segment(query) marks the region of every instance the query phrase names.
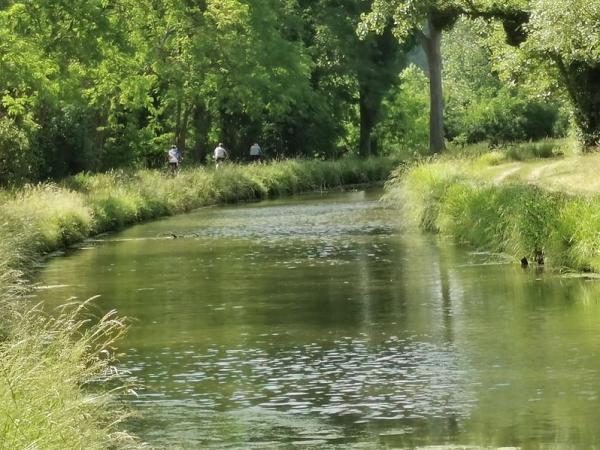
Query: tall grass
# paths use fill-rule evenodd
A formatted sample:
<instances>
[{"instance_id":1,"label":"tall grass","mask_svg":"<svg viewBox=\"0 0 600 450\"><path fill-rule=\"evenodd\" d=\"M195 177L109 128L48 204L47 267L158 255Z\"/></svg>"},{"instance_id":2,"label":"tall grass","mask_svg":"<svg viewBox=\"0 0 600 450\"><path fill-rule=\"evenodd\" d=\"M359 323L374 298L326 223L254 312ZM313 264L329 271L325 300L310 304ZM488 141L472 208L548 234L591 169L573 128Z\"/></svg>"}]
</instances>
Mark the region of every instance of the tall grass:
<instances>
[{"instance_id":1,"label":"tall grass","mask_svg":"<svg viewBox=\"0 0 600 450\"><path fill-rule=\"evenodd\" d=\"M479 177L459 161L438 162L418 164L399 173L388 183L386 197L389 201L403 206L407 216L423 229L451 236L457 241L468 244L482 250L507 253L518 259L525 257L531 260L543 255L545 261L558 268L600 272L600 195L586 196L547 191L539 187L523 183L496 184Z\"/></svg>"},{"instance_id":2,"label":"tall grass","mask_svg":"<svg viewBox=\"0 0 600 450\"><path fill-rule=\"evenodd\" d=\"M106 383L112 376L111 361L114 341L124 332L125 326L112 311L92 325L81 319L83 306L78 306L52 317L46 315L36 308L14 315L4 338L0 343L0 443L3 449L38 449L100 449L126 443L133 444L133 440L117 430L116 422L126 417L125 413L117 407L110 393L98 387L100 381Z\"/></svg>"},{"instance_id":3,"label":"tall grass","mask_svg":"<svg viewBox=\"0 0 600 450\"><path fill-rule=\"evenodd\" d=\"M546 139L541 141L510 144L505 147L504 152L508 160L520 161L538 158L549 158L558 156L562 156L566 153L571 153L570 146L567 140L557 139Z\"/></svg>"},{"instance_id":4,"label":"tall grass","mask_svg":"<svg viewBox=\"0 0 600 450\"><path fill-rule=\"evenodd\" d=\"M46 314L39 308L25 309L19 306L19 299L29 289L25 277L38 259L47 253L80 241L91 235L120 228L128 224L189 210L211 204L249 200L307 191L328 189L344 185L380 181L386 178L396 163L389 159L356 160L349 159L332 162L307 161L283 161L270 164L245 166L226 165L218 169L200 168L184 170L174 178L157 171L144 170L135 172L115 171L103 174L79 174L58 184L48 183L25 187L15 191L0 191L0 307L4 313L0 317L0 448L91 449L112 447L128 437L117 430L125 413L115 406L106 383L111 367L112 348L126 327L112 312L92 324L82 319L83 310L77 307L53 316Z\"/></svg>"},{"instance_id":5,"label":"tall grass","mask_svg":"<svg viewBox=\"0 0 600 450\"><path fill-rule=\"evenodd\" d=\"M442 200L446 196L446 192L452 185L468 179L463 167L450 161L437 161L435 162L419 162L410 167L402 166L395 170L386 184L386 192L382 200L386 202L401 205L405 216L419 225L423 230L435 232L439 231L438 217Z\"/></svg>"},{"instance_id":6,"label":"tall grass","mask_svg":"<svg viewBox=\"0 0 600 450\"><path fill-rule=\"evenodd\" d=\"M492 146L486 142L482 142L463 146L450 144L448 149L444 155L444 159L448 160L477 161L489 165L496 165L504 162L517 161L525 161L537 159L542 159L566 156L571 156L578 152L577 147L577 141L572 138L557 139L553 138L548 138L537 141L505 143L505 144Z\"/></svg>"}]
</instances>

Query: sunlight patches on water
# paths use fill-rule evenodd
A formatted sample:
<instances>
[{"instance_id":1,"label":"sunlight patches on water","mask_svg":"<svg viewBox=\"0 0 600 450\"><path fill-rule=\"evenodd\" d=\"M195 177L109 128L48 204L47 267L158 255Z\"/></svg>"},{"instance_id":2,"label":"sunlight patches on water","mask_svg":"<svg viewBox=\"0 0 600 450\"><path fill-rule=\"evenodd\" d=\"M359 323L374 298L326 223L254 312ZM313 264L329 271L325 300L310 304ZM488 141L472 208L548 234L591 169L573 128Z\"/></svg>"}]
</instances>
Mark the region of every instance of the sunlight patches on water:
<instances>
[{"instance_id":1,"label":"sunlight patches on water","mask_svg":"<svg viewBox=\"0 0 600 450\"><path fill-rule=\"evenodd\" d=\"M252 239L259 243L271 243L293 239L336 239L362 235L391 235L395 230L384 217L377 217L378 208L373 201L372 202L356 203L337 204L332 210L331 205L314 204L257 208L251 210L234 208L220 210L218 217L210 216L210 226L204 226L203 217L199 217L198 227L190 228L159 236L139 238L115 238L107 240L113 241L165 239L172 239L176 243L175 237L199 239ZM325 258L328 254L325 248L320 256ZM347 220L349 215L354 216L352 221Z\"/></svg>"},{"instance_id":2,"label":"sunlight patches on water","mask_svg":"<svg viewBox=\"0 0 600 450\"><path fill-rule=\"evenodd\" d=\"M350 417L353 422L370 421L393 421L417 418L414 411L419 411L418 417L441 416L467 417L473 404L469 391L462 381L466 375L451 346L440 347L430 344L390 340L374 348L365 340L349 339L337 340L332 348L324 348L317 344L310 344L297 349L273 354L269 350L247 348L225 349L217 348L188 362L185 370L171 375L176 382L170 386L169 396L177 395L177 385L181 383L194 394L203 394L202 405L206 405L207 398L217 409L236 407L258 406L263 409L293 414L306 414L332 418ZM145 364L151 365L159 362L149 356ZM157 366L152 373L165 373ZM147 368L139 365L132 373ZM158 388L150 383L149 393ZM145 400L142 392L139 401Z\"/></svg>"}]
</instances>

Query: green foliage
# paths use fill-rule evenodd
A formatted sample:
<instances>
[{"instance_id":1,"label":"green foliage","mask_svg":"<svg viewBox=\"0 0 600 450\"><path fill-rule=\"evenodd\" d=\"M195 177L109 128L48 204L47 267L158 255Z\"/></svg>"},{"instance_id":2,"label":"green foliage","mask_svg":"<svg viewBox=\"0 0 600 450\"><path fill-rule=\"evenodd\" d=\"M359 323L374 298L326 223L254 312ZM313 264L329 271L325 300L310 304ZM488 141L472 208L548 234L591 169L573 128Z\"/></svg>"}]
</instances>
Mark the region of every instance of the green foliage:
<instances>
[{"instance_id":1,"label":"green foliage","mask_svg":"<svg viewBox=\"0 0 600 450\"><path fill-rule=\"evenodd\" d=\"M308 39L316 15L298 20L296 16L304 12L304 5L273 0L211 0L194 5L187 1L155 2L150 4L121 0L109 4L96 0L77 0L69 4L40 2L33 7L16 0L9 1L0 11L0 37L2 56L0 63L0 172L3 184L51 178L58 179L81 170L92 171L141 166L158 167L163 161L165 149L175 141L185 152L187 161L204 160L217 141L224 141L234 159L246 157L250 143L260 141L268 156L337 155L336 143L341 139L345 122L357 122L357 115L351 113L356 102L358 69L384 74L386 66L359 58L356 49L362 46L354 34L353 22L359 18L357 9L339 25L323 13L315 30L331 29L335 39ZM344 62L331 70L323 70L330 65L327 55L335 51Z\"/></svg>"},{"instance_id":2,"label":"green foliage","mask_svg":"<svg viewBox=\"0 0 600 450\"><path fill-rule=\"evenodd\" d=\"M555 126L558 119L558 111L557 106L543 102L538 102L524 98L517 93L507 89L502 89L492 97L485 98L481 97L466 105L462 105L462 111L448 110L448 121L449 139L457 138L463 142L472 143L487 140L495 144L505 142L529 140L535 140L554 136Z\"/></svg>"},{"instance_id":3,"label":"green foliage","mask_svg":"<svg viewBox=\"0 0 600 450\"><path fill-rule=\"evenodd\" d=\"M446 36L443 47L445 63L445 74L447 105L446 112L447 138L463 143L472 143L482 141L488 141L493 144L518 141L533 140L556 136L565 136L567 129L567 121L561 107L561 99L543 97L540 92L532 93L525 89L504 84L495 71L493 63L494 55L491 48L494 37L493 32L485 22L461 20Z\"/></svg>"},{"instance_id":4,"label":"green foliage","mask_svg":"<svg viewBox=\"0 0 600 450\"><path fill-rule=\"evenodd\" d=\"M595 27L590 25L597 21L600 3L596 0L534 0L532 4L531 18L527 27L530 34L528 45L546 54L558 54L565 62L574 61L586 62L596 64L600 55L600 31Z\"/></svg>"},{"instance_id":5,"label":"green foliage","mask_svg":"<svg viewBox=\"0 0 600 450\"><path fill-rule=\"evenodd\" d=\"M537 142L523 143L508 145L503 151L506 157L506 158L517 161L521 161L536 158L549 158L559 156L563 154L563 150L560 141L559 142L551 140L545 140Z\"/></svg>"},{"instance_id":6,"label":"green foliage","mask_svg":"<svg viewBox=\"0 0 600 450\"><path fill-rule=\"evenodd\" d=\"M426 75L414 65L410 65L400 76L398 86L390 91L383 103L382 118L375 131L380 141L382 153L390 155L421 155L426 153L428 144L428 116L429 102L428 81Z\"/></svg>"},{"instance_id":7,"label":"green foliage","mask_svg":"<svg viewBox=\"0 0 600 450\"><path fill-rule=\"evenodd\" d=\"M344 0L335 5L328 1L226 0L152 2L76 0L69 3L42 1L33 5L19 0L7 0L0 11L0 183L7 184L50 178L59 179L75 172L160 166L166 148L175 141L185 152L186 161L204 161L218 140L224 142L234 159L246 158L249 144L258 141L270 157L309 156L332 158L361 149L363 155L382 147L385 153L421 152L427 122L425 79L411 68L398 83L397 74L405 63L405 52L416 44L416 36L427 37L424 22L450 32L444 48L446 72L448 136L462 143L483 140L499 142L559 135L565 131L564 90L557 89L556 76L563 80L575 108L575 120L593 141L595 97L588 94L594 81L596 54L595 31L587 28L595 13L591 5L578 14L561 2L514 0L376 0L372 2ZM530 23L523 28L530 34L521 51L511 50L502 42L509 22L519 25L531 16ZM502 26L480 21L457 21L459 16L502 19Z\"/></svg>"},{"instance_id":8,"label":"green foliage","mask_svg":"<svg viewBox=\"0 0 600 450\"><path fill-rule=\"evenodd\" d=\"M497 61L505 61L502 71L511 74L512 81L526 82L529 86L538 85L550 87L545 94L549 97L564 96L568 98L579 134L579 138L585 149L594 148L600 141L600 119L598 114L600 103L597 93L600 87L599 77L600 69L598 62L599 47L598 30L596 26L600 4L597 0L590 1L574 0L534 0L525 5L509 2L509 9L513 14L520 14L523 19L519 24L524 40L517 50L510 52L510 58L499 57Z\"/></svg>"},{"instance_id":9,"label":"green foliage","mask_svg":"<svg viewBox=\"0 0 600 450\"><path fill-rule=\"evenodd\" d=\"M37 176L38 165L38 161L32 148L29 136L30 135L24 127L19 127L11 118L0 118L0 186L20 184Z\"/></svg>"}]
</instances>

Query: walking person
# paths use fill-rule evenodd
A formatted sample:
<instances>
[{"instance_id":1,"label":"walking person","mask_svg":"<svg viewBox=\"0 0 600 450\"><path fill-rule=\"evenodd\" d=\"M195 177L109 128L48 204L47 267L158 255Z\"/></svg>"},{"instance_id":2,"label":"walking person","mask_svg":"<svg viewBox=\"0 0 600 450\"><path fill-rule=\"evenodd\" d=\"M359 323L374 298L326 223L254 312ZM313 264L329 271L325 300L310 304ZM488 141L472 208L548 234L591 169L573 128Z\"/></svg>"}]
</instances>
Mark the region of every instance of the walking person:
<instances>
[{"instance_id":1,"label":"walking person","mask_svg":"<svg viewBox=\"0 0 600 450\"><path fill-rule=\"evenodd\" d=\"M219 143L217 147L214 149L214 153L213 155L216 165L217 169L219 167L220 163L225 161L226 158L228 158L228 153L226 149L224 147L222 143Z\"/></svg>"},{"instance_id":2,"label":"walking person","mask_svg":"<svg viewBox=\"0 0 600 450\"><path fill-rule=\"evenodd\" d=\"M257 163L261 161L262 151L261 147L257 144L259 143L254 143L250 148L249 152L251 161Z\"/></svg>"},{"instance_id":3,"label":"walking person","mask_svg":"<svg viewBox=\"0 0 600 450\"><path fill-rule=\"evenodd\" d=\"M167 155L167 159L169 170L170 175L175 175L178 171L179 167L182 157L180 150L178 149L176 145L172 145L170 149L168 150Z\"/></svg>"}]
</instances>

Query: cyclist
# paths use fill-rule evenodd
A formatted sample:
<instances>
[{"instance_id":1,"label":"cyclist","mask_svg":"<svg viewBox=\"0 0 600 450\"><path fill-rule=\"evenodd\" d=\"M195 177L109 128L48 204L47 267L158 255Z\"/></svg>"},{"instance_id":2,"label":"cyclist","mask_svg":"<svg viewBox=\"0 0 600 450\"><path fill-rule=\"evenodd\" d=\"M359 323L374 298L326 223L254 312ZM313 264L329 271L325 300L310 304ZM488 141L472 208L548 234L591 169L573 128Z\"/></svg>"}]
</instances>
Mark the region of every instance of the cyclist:
<instances>
[{"instance_id":1,"label":"cyclist","mask_svg":"<svg viewBox=\"0 0 600 450\"><path fill-rule=\"evenodd\" d=\"M174 175L177 173L182 157L180 150L178 149L176 145L172 145L170 149L168 150L167 154L167 158L169 169L170 174Z\"/></svg>"},{"instance_id":2,"label":"cyclist","mask_svg":"<svg viewBox=\"0 0 600 450\"><path fill-rule=\"evenodd\" d=\"M226 158L228 158L228 153L226 149L224 147L222 143L219 143L217 147L214 149L214 153L213 155L216 165L217 169L219 167L220 163L225 161Z\"/></svg>"}]
</instances>

